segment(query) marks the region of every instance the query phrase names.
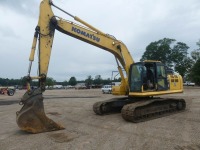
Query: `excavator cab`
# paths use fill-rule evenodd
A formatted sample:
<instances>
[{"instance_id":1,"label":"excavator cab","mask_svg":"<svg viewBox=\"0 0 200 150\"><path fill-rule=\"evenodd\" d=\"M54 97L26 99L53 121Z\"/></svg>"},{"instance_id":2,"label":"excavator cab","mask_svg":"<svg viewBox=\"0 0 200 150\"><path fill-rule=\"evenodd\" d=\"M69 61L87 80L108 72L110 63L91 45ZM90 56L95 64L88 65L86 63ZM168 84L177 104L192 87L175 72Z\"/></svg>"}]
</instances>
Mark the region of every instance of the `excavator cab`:
<instances>
[{"instance_id":1,"label":"excavator cab","mask_svg":"<svg viewBox=\"0 0 200 150\"><path fill-rule=\"evenodd\" d=\"M166 68L161 62L157 61L147 61L143 62L140 62L132 64L130 68L129 80L130 92L143 92L160 91L164 91L169 89L168 83L167 80L167 75Z\"/></svg>"}]
</instances>

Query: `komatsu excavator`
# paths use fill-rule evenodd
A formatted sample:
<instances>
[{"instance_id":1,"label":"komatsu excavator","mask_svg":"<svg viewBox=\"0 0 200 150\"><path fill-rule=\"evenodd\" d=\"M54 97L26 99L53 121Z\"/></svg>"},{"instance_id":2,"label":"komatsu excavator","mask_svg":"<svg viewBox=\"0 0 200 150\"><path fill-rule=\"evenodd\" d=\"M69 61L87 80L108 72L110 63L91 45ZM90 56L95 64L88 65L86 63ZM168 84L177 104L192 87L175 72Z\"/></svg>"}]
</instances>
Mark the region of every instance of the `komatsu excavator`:
<instances>
[{"instance_id":1,"label":"komatsu excavator","mask_svg":"<svg viewBox=\"0 0 200 150\"><path fill-rule=\"evenodd\" d=\"M127 95L123 98L116 98L104 101L98 102L93 105L93 109L96 114L101 115L113 112L113 111L120 110L123 118L128 121L134 122L138 122L160 117L180 111L185 109L186 105L185 101L182 99L162 98L156 97L160 95L184 92L183 91L183 86L182 77L179 75L168 74L165 65L158 61L154 61L150 60L136 63L134 62L130 53L124 43L118 40L113 36L106 34L77 17L72 15L58 7L50 0L42 0L40 6L40 12L38 24L36 27L29 61L30 61L27 78L27 90L19 103L24 106L16 114L16 120L19 127L22 130L32 133L36 133L59 130L65 128L47 117L44 111L43 98L43 93L45 90L45 85L54 37L55 30L59 31L65 34L109 52L113 54L116 60L119 72L121 76L121 85L112 87L112 94L117 95ZM37 77L30 76L32 63L34 60L34 56L36 49L37 41L39 41L38 48L39 58L39 73ZM57 8L76 20L79 24L66 20L54 15L51 7ZM34 90L31 90L30 85L30 80L38 80L39 84L38 88ZM126 70L123 73L122 69Z\"/></svg>"}]
</instances>

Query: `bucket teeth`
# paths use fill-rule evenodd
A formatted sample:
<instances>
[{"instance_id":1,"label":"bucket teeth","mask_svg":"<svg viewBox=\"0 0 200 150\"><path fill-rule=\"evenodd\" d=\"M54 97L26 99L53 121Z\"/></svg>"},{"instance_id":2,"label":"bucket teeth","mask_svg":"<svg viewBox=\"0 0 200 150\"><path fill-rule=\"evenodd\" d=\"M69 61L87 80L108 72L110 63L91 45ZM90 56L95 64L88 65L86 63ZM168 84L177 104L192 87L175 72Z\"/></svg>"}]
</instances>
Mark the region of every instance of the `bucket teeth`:
<instances>
[{"instance_id":1,"label":"bucket teeth","mask_svg":"<svg viewBox=\"0 0 200 150\"><path fill-rule=\"evenodd\" d=\"M37 89L29 93L30 92L26 92L22 98L21 102L23 105L23 106L20 111L19 110L16 114L16 120L18 125L21 130L32 133L37 133L54 131L63 129L65 128L61 125L55 122L47 117L44 111L43 98L42 93L40 89Z\"/></svg>"}]
</instances>

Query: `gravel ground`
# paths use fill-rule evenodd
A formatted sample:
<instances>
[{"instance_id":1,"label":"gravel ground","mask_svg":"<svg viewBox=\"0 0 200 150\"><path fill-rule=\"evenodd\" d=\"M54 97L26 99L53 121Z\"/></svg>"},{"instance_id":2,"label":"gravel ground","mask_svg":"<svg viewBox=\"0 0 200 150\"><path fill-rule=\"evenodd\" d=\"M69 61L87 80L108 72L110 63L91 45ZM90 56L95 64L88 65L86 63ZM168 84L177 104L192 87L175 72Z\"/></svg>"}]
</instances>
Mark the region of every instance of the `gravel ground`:
<instances>
[{"instance_id":1,"label":"gravel ground","mask_svg":"<svg viewBox=\"0 0 200 150\"><path fill-rule=\"evenodd\" d=\"M92 107L95 102L109 99L115 97L110 94L102 94L100 89L79 90L69 89L71 90L47 90L44 94L45 99L44 102L46 114L53 120L62 124L67 129L58 131L35 134L29 134L19 130L15 120L15 114L21 107L18 103L25 91L17 91L14 96L10 96L0 95L0 150L23 150L27 149L34 150L53 150L57 149L76 150L200 150L200 87L186 87L183 94L178 94L163 96L166 97L171 97L184 98L187 104L187 108L184 112L153 120L136 124L124 121L119 113L102 116L98 116L93 112Z\"/></svg>"}]
</instances>

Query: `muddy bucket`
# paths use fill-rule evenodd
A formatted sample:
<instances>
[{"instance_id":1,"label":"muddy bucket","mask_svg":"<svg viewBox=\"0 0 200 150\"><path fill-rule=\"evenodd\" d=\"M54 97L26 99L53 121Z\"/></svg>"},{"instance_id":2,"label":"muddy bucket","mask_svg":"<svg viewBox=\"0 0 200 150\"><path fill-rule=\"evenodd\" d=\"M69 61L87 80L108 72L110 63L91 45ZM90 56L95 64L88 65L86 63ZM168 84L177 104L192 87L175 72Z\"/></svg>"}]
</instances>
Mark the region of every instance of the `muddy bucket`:
<instances>
[{"instance_id":1,"label":"muddy bucket","mask_svg":"<svg viewBox=\"0 0 200 150\"><path fill-rule=\"evenodd\" d=\"M16 121L20 129L27 132L34 133L48 132L52 131L61 130L65 128L61 125L55 122L47 117L44 110L43 97L41 90L39 88L35 90L30 92L27 91L22 98L21 102L19 103L23 105L23 106L20 111L19 110L16 114Z\"/></svg>"}]
</instances>

